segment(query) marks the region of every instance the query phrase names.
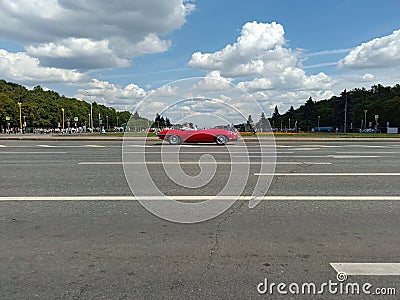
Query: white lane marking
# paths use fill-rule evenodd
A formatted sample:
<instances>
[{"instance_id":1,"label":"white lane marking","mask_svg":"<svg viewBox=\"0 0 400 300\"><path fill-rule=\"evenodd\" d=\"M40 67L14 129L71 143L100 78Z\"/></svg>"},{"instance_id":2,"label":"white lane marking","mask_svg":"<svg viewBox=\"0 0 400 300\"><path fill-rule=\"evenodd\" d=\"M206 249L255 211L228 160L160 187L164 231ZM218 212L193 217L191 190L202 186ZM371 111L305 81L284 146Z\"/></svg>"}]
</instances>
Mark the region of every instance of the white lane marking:
<instances>
[{"instance_id":1,"label":"white lane marking","mask_svg":"<svg viewBox=\"0 0 400 300\"><path fill-rule=\"evenodd\" d=\"M136 144L138 145L134 144L129 144L124 147L138 147L142 148L153 147L153 145L144 145ZM142 153L141 151L140 153Z\"/></svg>"},{"instance_id":2,"label":"white lane marking","mask_svg":"<svg viewBox=\"0 0 400 300\"><path fill-rule=\"evenodd\" d=\"M195 201L218 200L235 200L248 201L252 200L273 201L400 201L400 196L262 196L258 197L250 196L234 196L236 195L220 196L210 195L198 196L172 195L167 197L173 200L180 201ZM151 201L164 200L159 196L119 196L111 195L109 196L14 196L0 197L0 202L9 201L134 201L136 200Z\"/></svg>"},{"instance_id":3,"label":"white lane marking","mask_svg":"<svg viewBox=\"0 0 400 300\"><path fill-rule=\"evenodd\" d=\"M217 151L182 151L184 152L179 152L179 154L216 154L233 155L236 157L242 156L245 157L252 156L250 157L254 157L256 156L252 154L259 154L258 156L266 156L263 154L292 154L293 152L264 152L257 151L259 152L255 152L229 151L225 152ZM142 153L151 154L159 154L162 152L150 151L146 152L140 151L124 151L124 153L131 154L144 154ZM163 154L173 154L178 153L175 151L162 151ZM315 156L318 157L327 157L325 156ZM304 157L310 157L308 156L301 156ZM250 155L248 155L244 153L248 153ZM287 156L290 157L295 157L293 156ZM236 154L240 154L241 155L236 155ZM260 154L262 153L263 155Z\"/></svg>"},{"instance_id":4,"label":"white lane marking","mask_svg":"<svg viewBox=\"0 0 400 300\"><path fill-rule=\"evenodd\" d=\"M347 148L366 148L387 149L391 149L392 147L396 147L396 145L361 145L353 144L347 145L349 144L344 144L340 147Z\"/></svg>"},{"instance_id":5,"label":"white lane marking","mask_svg":"<svg viewBox=\"0 0 400 300\"><path fill-rule=\"evenodd\" d=\"M400 176L400 173L254 173L255 176L273 176L271 175L278 176L377 176L375 177L382 176Z\"/></svg>"},{"instance_id":6,"label":"white lane marking","mask_svg":"<svg viewBox=\"0 0 400 300\"><path fill-rule=\"evenodd\" d=\"M324 158L345 159L368 158L376 158L382 156L372 155L279 155L282 154L291 154L295 152L262 152L263 155L253 155L253 153L258 154L261 152L248 152L248 155L241 152L232 152L234 151L226 152L209 151L201 152L189 152L184 152L180 152L180 154L219 154L230 155L236 157L272 157L276 156L282 158ZM145 153L149 155L152 154L160 154L160 152L151 152L129 151L124 151L124 153L129 154L141 154ZM164 154L177 153L173 151L163 151ZM274 155L268 155L266 154L276 154ZM236 154L242 154L240 155L234 155Z\"/></svg>"},{"instance_id":7,"label":"white lane marking","mask_svg":"<svg viewBox=\"0 0 400 300\"><path fill-rule=\"evenodd\" d=\"M378 276L400 276L400 263L329 263L338 273L344 273L347 275L355 275Z\"/></svg>"},{"instance_id":8,"label":"white lane marking","mask_svg":"<svg viewBox=\"0 0 400 300\"><path fill-rule=\"evenodd\" d=\"M293 146L297 148L298 147L319 147L319 145L317 144L300 144Z\"/></svg>"},{"instance_id":9,"label":"white lane marking","mask_svg":"<svg viewBox=\"0 0 400 300\"><path fill-rule=\"evenodd\" d=\"M6 147L8 146L2 145L0 145L0 147Z\"/></svg>"},{"instance_id":10,"label":"white lane marking","mask_svg":"<svg viewBox=\"0 0 400 300\"><path fill-rule=\"evenodd\" d=\"M307 151L316 150L320 150L320 148L308 148L304 147L306 148L294 148L290 150L299 151Z\"/></svg>"},{"instance_id":11,"label":"white lane marking","mask_svg":"<svg viewBox=\"0 0 400 300\"><path fill-rule=\"evenodd\" d=\"M201 145L193 145L183 144L181 145L180 146L180 147L195 148L201 147Z\"/></svg>"},{"instance_id":12,"label":"white lane marking","mask_svg":"<svg viewBox=\"0 0 400 300\"><path fill-rule=\"evenodd\" d=\"M66 145L60 144L58 145L40 145L24 146L20 146L12 145L6 146L4 147L15 148L27 148L42 147L47 148L45 147L60 148L86 148L89 146L87 145ZM117 145L101 145L101 147L114 148L120 148L123 146Z\"/></svg>"},{"instance_id":13,"label":"white lane marking","mask_svg":"<svg viewBox=\"0 0 400 300\"><path fill-rule=\"evenodd\" d=\"M356 154L354 153L361 154L400 154L400 151L358 151L354 152L336 152L336 154Z\"/></svg>"},{"instance_id":14,"label":"white lane marking","mask_svg":"<svg viewBox=\"0 0 400 300\"><path fill-rule=\"evenodd\" d=\"M192 162L184 161L179 162L167 161L163 162L161 161L131 162L109 161L110 162L104 161L100 161L96 162L79 162L78 165L123 165L121 164L130 165L140 165L144 164L149 165L190 165L197 165L201 164L208 165L215 165L213 164L222 165L232 165L233 162L228 161L218 162L196 162L190 161ZM273 164L282 165L330 165L333 163L327 162L269 162L255 162L249 161L251 162L234 162L234 164L239 165L258 165L262 164L267 165L275 165Z\"/></svg>"},{"instance_id":15,"label":"white lane marking","mask_svg":"<svg viewBox=\"0 0 400 300\"><path fill-rule=\"evenodd\" d=\"M301 163L308 165L306 164L313 165L330 165L333 163L327 162L303 162Z\"/></svg>"},{"instance_id":16,"label":"white lane marking","mask_svg":"<svg viewBox=\"0 0 400 300\"><path fill-rule=\"evenodd\" d=\"M64 154L68 152L56 151L0 151L0 154Z\"/></svg>"},{"instance_id":17,"label":"white lane marking","mask_svg":"<svg viewBox=\"0 0 400 300\"><path fill-rule=\"evenodd\" d=\"M329 157L337 159L347 159L364 158L377 158L382 156L372 155L327 155L327 157Z\"/></svg>"},{"instance_id":18,"label":"white lane marking","mask_svg":"<svg viewBox=\"0 0 400 300\"><path fill-rule=\"evenodd\" d=\"M330 145L314 144L309 144L305 145L300 145L300 147L304 147L317 148L339 148L342 146L336 145Z\"/></svg>"},{"instance_id":19,"label":"white lane marking","mask_svg":"<svg viewBox=\"0 0 400 300\"><path fill-rule=\"evenodd\" d=\"M95 145L91 144L89 145L85 145L85 147L99 148L103 148L107 146L101 145Z\"/></svg>"},{"instance_id":20,"label":"white lane marking","mask_svg":"<svg viewBox=\"0 0 400 300\"><path fill-rule=\"evenodd\" d=\"M367 156L367 155L360 156L362 155L280 155L278 154L283 152L279 152L277 153L278 155L277 156L281 158L326 158L343 159L352 158L350 159L361 158L375 158L380 157L382 156L371 155Z\"/></svg>"}]
</instances>

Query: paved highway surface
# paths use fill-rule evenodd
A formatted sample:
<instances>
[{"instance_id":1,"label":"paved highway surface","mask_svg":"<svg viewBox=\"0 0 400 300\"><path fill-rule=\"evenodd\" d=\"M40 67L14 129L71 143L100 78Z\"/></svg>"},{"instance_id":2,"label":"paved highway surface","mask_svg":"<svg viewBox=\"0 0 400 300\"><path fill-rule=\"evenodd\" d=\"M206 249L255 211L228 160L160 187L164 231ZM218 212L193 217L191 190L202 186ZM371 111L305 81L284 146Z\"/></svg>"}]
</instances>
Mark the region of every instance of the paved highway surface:
<instances>
[{"instance_id":1,"label":"paved highway surface","mask_svg":"<svg viewBox=\"0 0 400 300\"><path fill-rule=\"evenodd\" d=\"M0 299L296 299L310 299L311 295L282 295L272 286L273 293L260 294L265 278L271 283L315 283L319 287L330 280L338 284L337 272L330 263L360 263L349 272L345 283L372 284L371 292L377 292L376 288L396 288L397 295L375 296L379 299L397 299L399 294L400 232L400 142L278 142L275 176L266 196L256 208L249 209L247 201L238 201L227 211L214 219L196 224L177 224L160 219L143 208L133 197L124 174L121 142L83 141L0 141ZM185 196L188 201L197 201L203 196L217 194L229 175L230 166L226 148L240 156L240 145L224 147L209 145L184 145L181 149L180 159L183 169L193 177L199 172L198 159L206 153L213 155L219 164L212 182L198 189L183 188L173 184L162 172L159 155L161 144L152 140L144 147L140 141L131 143L131 154L147 153L146 161L158 188L168 195ZM249 143L253 164L243 196L249 195L260 176L271 176L259 172L257 145ZM348 299L348 294L324 290L323 294L314 297L321 299ZM351 298L364 299L371 297L363 294ZM365 275L368 265L373 275ZM173 145L164 148L174 153ZM273 149L266 156L275 155Z\"/></svg>"}]
</instances>

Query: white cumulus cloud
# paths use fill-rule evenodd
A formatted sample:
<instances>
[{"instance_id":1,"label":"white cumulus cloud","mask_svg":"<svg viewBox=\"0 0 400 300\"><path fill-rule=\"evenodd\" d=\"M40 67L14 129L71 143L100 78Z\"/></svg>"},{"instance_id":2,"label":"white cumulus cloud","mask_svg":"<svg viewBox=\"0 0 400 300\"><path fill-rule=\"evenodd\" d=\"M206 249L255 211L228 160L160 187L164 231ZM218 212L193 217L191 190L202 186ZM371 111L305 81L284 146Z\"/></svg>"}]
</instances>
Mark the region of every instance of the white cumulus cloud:
<instances>
[{"instance_id":1,"label":"white cumulus cloud","mask_svg":"<svg viewBox=\"0 0 400 300\"><path fill-rule=\"evenodd\" d=\"M167 1L151 0L130 1L62 0L15 0L13 1L0 1L0 17L2 24L0 31L0 39L19 43L24 46L29 55L37 57L44 66L52 66L73 69L87 70L103 68L127 66L132 58L145 54L167 51L171 44L169 40L163 39L165 35L181 27L186 21L186 17L196 8L192 2L183 0L171 0Z\"/></svg>"},{"instance_id":2,"label":"white cumulus cloud","mask_svg":"<svg viewBox=\"0 0 400 300\"><path fill-rule=\"evenodd\" d=\"M90 80L86 75L74 70L67 70L50 67L44 67L40 65L39 60L31 57L22 52L13 53L0 49L0 73L4 79L12 81L18 81L26 84L30 83L59 82L69 83L86 82Z\"/></svg>"},{"instance_id":3,"label":"white cumulus cloud","mask_svg":"<svg viewBox=\"0 0 400 300\"><path fill-rule=\"evenodd\" d=\"M110 105L118 109L126 109L133 110L136 104L138 103L146 97L147 93L145 90L134 84L130 84L124 87L104 81L100 81L94 78L90 84L88 84L88 88L77 90L76 98L83 99L89 102L95 102L106 105Z\"/></svg>"},{"instance_id":4,"label":"white cumulus cloud","mask_svg":"<svg viewBox=\"0 0 400 300\"><path fill-rule=\"evenodd\" d=\"M241 35L237 39L236 43L228 45L221 50L214 53L205 53L197 52L193 54L191 59L188 64L189 66L208 70L218 70L224 76L238 76L260 74L264 69L264 58L282 57L282 47L285 43L283 26L274 22L270 24L251 22L244 25L241 31Z\"/></svg>"},{"instance_id":5,"label":"white cumulus cloud","mask_svg":"<svg viewBox=\"0 0 400 300\"><path fill-rule=\"evenodd\" d=\"M235 43L225 46L222 50L210 53L195 52L187 65L205 70L215 72L221 76L236 78L246 77L246 80L238 83L239 87L251 92L274 89L277 90L321 90L330 89L332 84L330 77L323 73L319 73L314 75L307 75L305 71L301 67L301 58L299 50L293 50L286 47L286 41L284 35L284 29L282 25L274 22L269 24L253 22L249 22L244 25L238 38Z\"/></svg>"},{"instance_id":6,"label":"white cumulus cloud","mask_svg":"<svg viewBox=\"0 0 400 300\"><path fill-rule=\"evenodd\" d=\"M196 84L193 86L193 90L200 91L205 91L212 90L212 91L229 89L230 87L230 83L232 79L222 77L218 71L213 71L209 73L206 76Z\"/></svg>"},{"instance_id":7,"label":"white cumulus cloud","mask_svg":"<svg viewBox=\"0 0 400 300\"><path fill-rule=\"evenodd\" d=\"M396 30L390 35L374 39L358 46L354 49L345 57L339 61L338 66L341 67L357 69L377 68L400 67L400 30Z\"/></svg>"}]
</instances>

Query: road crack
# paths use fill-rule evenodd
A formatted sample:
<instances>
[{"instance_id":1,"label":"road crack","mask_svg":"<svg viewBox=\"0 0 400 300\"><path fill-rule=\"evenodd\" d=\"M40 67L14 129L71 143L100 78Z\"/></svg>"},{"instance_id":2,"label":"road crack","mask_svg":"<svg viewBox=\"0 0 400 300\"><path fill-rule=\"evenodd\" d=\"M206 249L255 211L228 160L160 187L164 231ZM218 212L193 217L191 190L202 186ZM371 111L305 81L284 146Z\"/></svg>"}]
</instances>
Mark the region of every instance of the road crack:
<instances>
[{"instance_id":1,"label":"road crack","mask_svg":"<svg viewBox=\"0 0 400 300\"><path fill-rule=\"evenodd\" d=\"M240 204L236 205L238 206L230 209L230 210L217 225L216 231L214 237L214 243L209 253L207 268L207 270L210 270L215 256L219 249L221 228L224 223L225 223L243 206L246 201L240 201Z\"/></svg>"}]
</instances>

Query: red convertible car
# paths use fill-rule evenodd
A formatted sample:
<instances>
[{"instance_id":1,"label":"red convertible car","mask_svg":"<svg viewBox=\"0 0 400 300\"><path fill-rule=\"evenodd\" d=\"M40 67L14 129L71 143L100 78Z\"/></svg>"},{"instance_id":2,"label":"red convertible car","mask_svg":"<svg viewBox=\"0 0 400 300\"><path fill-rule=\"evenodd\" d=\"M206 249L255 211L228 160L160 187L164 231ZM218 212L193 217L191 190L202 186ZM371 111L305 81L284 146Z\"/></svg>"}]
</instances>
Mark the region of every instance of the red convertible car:
<instances>
[{"instance_id":1,"label":"red convertible car","mask_svg":"<svg viewBox=\"0 0 400 300\"><path fill-rule=\"evenodd\" d=\"M236 141L238 138L238 134L229 130L212 128L212 129L189 130L179 129L168 129L160 131L157 135L160 139L168 141L170 144L177 145L183 142L196 143L211 143L215 142L219 145L224 145L230 141Z\"/></svg>"}]
</instances>

